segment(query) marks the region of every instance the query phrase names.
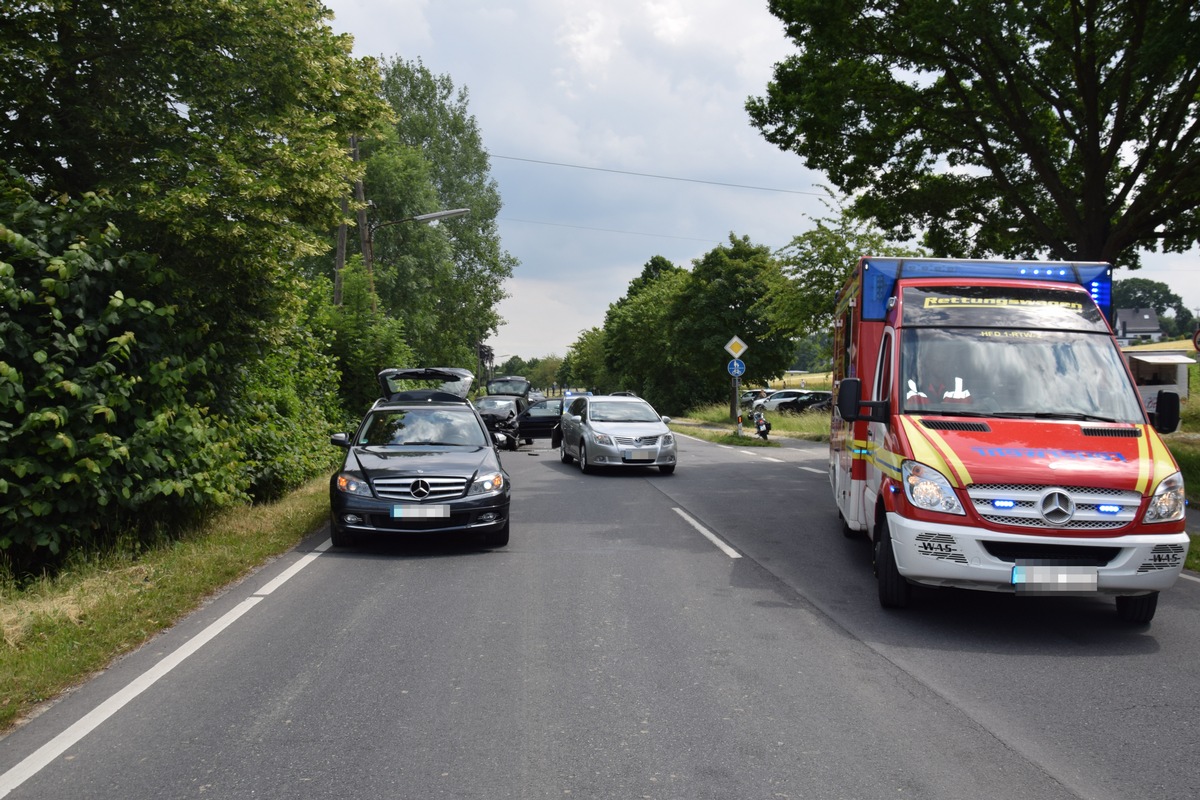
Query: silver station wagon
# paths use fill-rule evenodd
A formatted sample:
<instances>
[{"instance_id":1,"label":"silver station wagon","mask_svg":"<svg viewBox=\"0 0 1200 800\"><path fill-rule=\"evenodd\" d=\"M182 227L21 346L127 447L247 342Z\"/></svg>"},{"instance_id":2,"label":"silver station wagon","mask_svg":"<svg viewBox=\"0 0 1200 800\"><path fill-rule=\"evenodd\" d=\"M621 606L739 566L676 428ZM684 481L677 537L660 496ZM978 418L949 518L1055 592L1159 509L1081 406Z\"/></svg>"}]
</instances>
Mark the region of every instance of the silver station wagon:
<instances>
[{"instance_id":1,"label":"silver station wagon","mask_svg":"<svg viewBox=\"0 0 1200 800\"><path fill-rule=\"evenodd\" d=\"M677 461L676 438L667 426L670 418L658 415L651 405L641 398L626 396L580 396L570 400L561 418L560 429L553 438L559 439L560 457L563 463L578 462L582 472L588 473L595 467L656 466L665 474L674 473Z\"/></svg>"}]
</instances>

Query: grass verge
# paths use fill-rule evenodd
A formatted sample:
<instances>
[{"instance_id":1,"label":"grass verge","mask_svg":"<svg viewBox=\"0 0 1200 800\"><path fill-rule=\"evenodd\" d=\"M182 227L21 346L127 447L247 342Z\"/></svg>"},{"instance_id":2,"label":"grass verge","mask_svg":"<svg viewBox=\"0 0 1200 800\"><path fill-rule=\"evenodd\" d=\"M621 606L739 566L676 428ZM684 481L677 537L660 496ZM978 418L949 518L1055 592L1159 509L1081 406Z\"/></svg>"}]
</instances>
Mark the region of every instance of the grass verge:
<instances>
[{"instance_id":1,"label":"grass verge","mask_svg":"<svg viewBox=\"0 0 1200 800\"><path fill-rule=\"evenodd\" d=\"M327 478L316 479L277 503L229 510L204 527L175 540L135 552L110 552L71 564L57 575L19 588L11 581L0 583L0 729L6 731L45 700L50 699L166 628L212 595L273 557L287 551L322 524L328 515Z\"/></svg>"}]
</instances>

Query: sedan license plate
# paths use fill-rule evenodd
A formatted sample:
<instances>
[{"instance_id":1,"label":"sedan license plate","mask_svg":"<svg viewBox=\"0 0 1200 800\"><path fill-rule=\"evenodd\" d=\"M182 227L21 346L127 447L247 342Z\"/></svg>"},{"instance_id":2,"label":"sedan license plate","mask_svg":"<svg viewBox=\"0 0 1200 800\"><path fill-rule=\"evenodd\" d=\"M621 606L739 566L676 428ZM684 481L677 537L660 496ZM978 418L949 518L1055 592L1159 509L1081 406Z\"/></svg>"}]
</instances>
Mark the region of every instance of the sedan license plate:
<instances>
[{"instance_id":1,"label":"sedan license plate","mask_svg":"<svg viewBox=\"0 0 1200 800\"><path fill-rule=\"evenodd\" d=\"M1095 567L1054 565L1018 564L1013 567L1011 582L1019 593L1095 592L1098 587L1098 571Z\"/></svg>"},{"instance_id":2,"label":"sedan license plate","mask_svg":"<svg viewBox=\"0 0 1200 800\"><path fill-rule=\"evenodd\" d=\"M623 454L625 461L653 461L655 458L655 452L651 450L626 450Z\"/></svg>"},{"instance_id":3,"label":"sedan license plate","mask_svg":"<svg viewBox=\"0 0 1200 800\"><path fill-rule=\"evenodd\" d=\"M430 505L426 506L416 505L394 505L391 514L392 518L415 519L446 518L450 516L449 505Z\"/></svg>"}]
</instances>

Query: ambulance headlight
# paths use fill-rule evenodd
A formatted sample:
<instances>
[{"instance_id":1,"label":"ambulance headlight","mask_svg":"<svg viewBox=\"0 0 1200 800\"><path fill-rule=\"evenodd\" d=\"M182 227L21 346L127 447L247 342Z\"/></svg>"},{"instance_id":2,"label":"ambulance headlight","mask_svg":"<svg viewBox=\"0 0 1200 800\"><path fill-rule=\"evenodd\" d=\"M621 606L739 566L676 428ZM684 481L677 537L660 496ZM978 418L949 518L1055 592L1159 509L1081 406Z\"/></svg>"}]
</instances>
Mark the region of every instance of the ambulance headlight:
<instances>
[{"instance_id":1,"label":"ambulance headlight","mask_svg":"<svg viewBox=\"0 0 1200 800\"><path fill-rule=\"evenodd\" d=\"M938 471L918 462L905 460L902 466L903 485L908 501L918 508L950 514L965 515L965 511L946 478Z\"/></svg>"},{"instance_id":2,"label":"ambulance headlight","mask_svg":"<svg viewBox=\"0 0 1200 800\"><path fill-rule=\"evenodd\" d=\"M1152 523L1178 521L1184 517L1186 504L1183 480L1181 474L1177 472L1163 480L1159 485L1150 501L1145 517L1145 522Z\"/></svg>"}]
</instances>

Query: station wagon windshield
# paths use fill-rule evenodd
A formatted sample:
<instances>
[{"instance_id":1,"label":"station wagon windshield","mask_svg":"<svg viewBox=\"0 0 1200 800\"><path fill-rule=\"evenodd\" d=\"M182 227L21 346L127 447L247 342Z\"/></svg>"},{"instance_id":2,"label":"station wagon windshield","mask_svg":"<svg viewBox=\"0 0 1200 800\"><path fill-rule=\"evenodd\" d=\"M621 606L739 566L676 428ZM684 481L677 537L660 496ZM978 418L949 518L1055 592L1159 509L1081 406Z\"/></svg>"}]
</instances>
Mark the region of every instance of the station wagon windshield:
<instances>
[{"instance_id":1,"label":"station wagon windshield","mask_svg":"<svg viewBox=\"0 0 1200 800\"><path fill-rule=\"evenodd\" d=\"M654 409L647 404L641 403L611 402L598 401L592 403L589 412L590 419L594 422L661 422Z\"/></svg>"},{"instance_id":2,"label":"station wagon windshield","mask_svg":"<svg viewBox=\"0 0 1200 800\"><path fill-rule=\"evenodd\" d=\"M363 426L356 444L360 446L404 446L427 445L483 446L487 444L484 432L471 412L455 409L438 408L434 409L415 409L375 411Z\"/></svg>"}]
</instances>

